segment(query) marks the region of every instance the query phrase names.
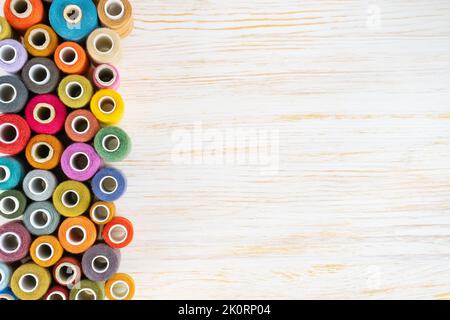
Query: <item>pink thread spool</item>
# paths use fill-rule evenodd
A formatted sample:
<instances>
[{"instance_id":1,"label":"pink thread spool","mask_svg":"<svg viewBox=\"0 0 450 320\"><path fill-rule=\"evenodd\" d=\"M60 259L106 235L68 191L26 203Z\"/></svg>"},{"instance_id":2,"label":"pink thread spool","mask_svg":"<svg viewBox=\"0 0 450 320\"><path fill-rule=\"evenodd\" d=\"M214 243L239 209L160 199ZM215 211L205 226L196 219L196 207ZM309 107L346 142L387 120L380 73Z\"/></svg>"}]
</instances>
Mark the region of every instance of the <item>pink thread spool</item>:
<instances>
[{"instance_id":1,"label":"pink thread spool","mask_svg":"<svg viewBox=\"0 0 450 320\"><path fill-rule=\"evenodd\" d=\"M120 85L120 76L118 70L113 65L109 64L101 64L96 67L93 72L92 78L94 83L97 88L102 89L112 89L117 90Z\"/></svg>"},{"instance_id":2,"label":"pink thread spool","mask_svg":"<svg viewBox=\"0 0 450 320\"><path fill-rule=\"evenodd\" d=\"M93 147L87 144L81 143L74 143L67 148L63 153L61 159L61 166L63 171L69 179L80 181L84 181L88 180L93 177L102 165L102 160L98 155Z\"/></svg>"},{"instance_id":3,"label":"pink thread spool","mask_svg":"<svg viewBox=\"0 0 450 320\"><path fill-rule=\"evenodd\" d=\"M43 95L39 95L30 100L25 109L25 118L30 127L34 132L42 134L50 134L52 135L58 133L63 128L67 113L65 105L60 100L57 96L49 94L45 94Z\"/></svg>"}]
</instances>

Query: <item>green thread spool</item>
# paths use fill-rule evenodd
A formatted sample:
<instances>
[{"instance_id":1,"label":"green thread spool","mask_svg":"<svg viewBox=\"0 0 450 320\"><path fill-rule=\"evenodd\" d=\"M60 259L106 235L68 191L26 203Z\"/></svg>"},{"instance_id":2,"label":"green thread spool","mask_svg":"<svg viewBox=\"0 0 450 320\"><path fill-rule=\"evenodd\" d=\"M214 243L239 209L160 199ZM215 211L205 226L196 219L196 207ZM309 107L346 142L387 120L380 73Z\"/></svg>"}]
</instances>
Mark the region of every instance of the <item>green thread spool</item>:
<instances>
[{"instance_id":1,"label":"green thread spool","mask_svg":"<svg viewBox=\"0 0 450 320\"><path fill-rule=\"evenodd\" d=\"M109 162L115 162L120 161L126 158L129 153L131 149L131 142L130 138L125 131L117 127L105 127L96 134L94 142L94 146L98 154L104 161Z\"/></svg>"}]
</instances>

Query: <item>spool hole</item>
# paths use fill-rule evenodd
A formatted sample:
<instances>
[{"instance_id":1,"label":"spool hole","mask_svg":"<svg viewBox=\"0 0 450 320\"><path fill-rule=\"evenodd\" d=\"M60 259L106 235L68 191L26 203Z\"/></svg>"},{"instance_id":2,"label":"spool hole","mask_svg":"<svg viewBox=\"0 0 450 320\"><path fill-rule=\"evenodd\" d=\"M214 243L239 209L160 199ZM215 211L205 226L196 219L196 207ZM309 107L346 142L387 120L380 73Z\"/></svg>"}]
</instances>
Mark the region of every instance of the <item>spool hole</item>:
<instances>
[{"instance_id":1,"label":"spool hole","mask_svg":"<svg viewBox=\"0 0 450 320\"><path fill-rule=\"evenodd\" d=\"M103 147L106 151L110 152L114 152L118 150L120 146L120 141L118 137L114 135L109 135L105 137L104 138L102 142L103 146Z\"/></svg>"},{"instance_id":2,"label":"spool hole","mask_svg":"<svg viewBox=\"0 0 450 320\"><path fill-rule=\"evenodd\" d=\"M99 53L106 54L111 52L114 46L114 44L113 40L109 35L105 34L101 34L94 40L94 45L96 49Z\"/></svg>"},{"instance_id":3,"label":"spool hole","mask_svg":"<svg viewBox=\"0 0 450 320\"><path fill-rule=\"evenodd\" d=\"M53 246L47 243L43 243L39 245L36 250L36 256L42 261L46 261L50 260L53 256L54 254L54 250Z\"/></svg>"},{"instance_id":4,"label":"spool hole","mask_svg":"<svg viewBox=\"0 0 450 320\"><path fill-rule=\"evenodd\" d=\"M32 226L36 229L42 229L46 227L50 224L51 218L51 217L48 211L41 209L39 209L31 213L30 218L30 222Z\"/></svg>"},{"instance_id":5,"label":"spool hole","mask_svg":"<svg viewBox=\"0 0 450 320\"><path fill-rule=\"evenodd\" d=\"M122 1L118 0L110 0L106 2L105 7L105 12L108 17L113 20L117 20L121 18L124 14L125 9L123 4Z\"/></svg>"},{"instance_id":6,"label":"spool hole","mask_svg":"<svg viewBox=\"0 0 450 320\"><path fill-rule=\"evenodd\" d=\"M8 180L10 176L10 171L8 167L4 166L0 166L0 183L4 182Z\"/></svg>"},{"instance_id":7,"label":"spool hole","mask_svg":"<svg viewBox=\"0 0 450 320\"><path fill-rule=\"evenodd\" d=\"M39 49L44 49L50 41L50 37L47 31L42 29L34 29L31 33L29 39L30 43L34 48Z\"/></svg>"},{"instance_id":8,"label":"spool hole","mask_svg":"<svg viewBox=\"0 0 450 320\"><path fill-rule=\"evenodd\" d=\"M106 114L110 114L110 113L114 112L115 108L116 108L116 104L115 100L111 97L104 97L100 99L99 103L99 107L102 112Z\"/></svg>"},{"instance_id":9,"label":"spool hole","mask_svg":"<svg viewBox=\"0 0 450 320\"><path fill-rule=\"evenodd\" d=\"M95 222L100 223L107 221L110 215L110 211L108 207L104 205L97 205L93 210L93 217L95 221Z\"/></svg>"},{"instance_id":10,"label":"spool hole","mask_svg":"<svg viewBox=\"0 0 450 320\"><path fill-rule=\"evenodd\" d=\"M72 122L72 128L75 132L79 134L83 134L87 132L89 130L90 126L89 121L86 117L82 116L77 116Z\"/></svg>"},{"instance_id":11,"label":"spool hole","mask_svg":"<svg viewBox=\"0 0 450 320\"><path fill-rule=\"evenodd\" d=\"M92 289L88 288L83 288L78 291L75 298L77 300L96 300L96 294Z\"/></svg>"},{"instance_id":12,"label":"spool hole","mask_svg":"<svg viewBox=\"0 0 450 320\"><path fill-rule=\"evenodd\" d=\"M9 215L15 213L19 208L19 202L17 198L10 196L9 196L2 199L1 198L0 205L1 210L4 214Z\"/></svg>"},{"instance_id":13,"label":"spool hole","mask_svg":"<svg viewBox=\"0 0 450 320\"><path fill-rule=\"evenodd\" d=\"M67 240L73 245L77 245L81 244L85 241L86 237L86 232L83 227L77 226L72 226L67 232Z\"/></svg>"},{"instance_id":14,"label":"spool hole","mask_svg":"<svg viewBox=\"0 0 450 320\"><path fill-rule=\"evenodd\" d=\"M117 224L117 225L112 226L110 230L109 231L109 237L115 244L119 244L125 241L128 235L128 232L126 228L122 225Z\"/></svg>"},{"instance_id":15,"label":"spool hole","mask_svg":"<svg viewBox=\"0 0 450 320\"><path fill-rule=\"evenodd\" d=\"M34 160L40 163L46 162L47 161L51 159L53 155L53 150L51 146L49 144L45 143L36 143L32 148L32 152Z\"/></svg>"},{"instance_id":16,"label":"spool hole","mask_svg":"<svg viewBox=\"0 0 450 320\"><path fill-rule=\"evenodd\" d=\"M49 104L45 103L38 103L33 111L33 113L34 119L38 122L43 124L47 124L51 122L55 117L55 110L53 106Z\"/></svg>"},{"instance_id":17,"label":"spool hole","mask_svg":"<svg viewBox=\"0 0 450 320\"><path fill-rule=\"evenodd\" d=\"M76 63L78 59L78 55L75 49L71 47L64 47L60 52L60 60L64 62L67 65L72 65Z\"/></svg>"},{"instance_id":18,"label":"spool hole","mask_svg":"<svg viewBox=\"0 0 450 320\"><path fill-rule=\"evenodd\" d=\"M44 178L40 177L34 177L29 183L29 190L34 194L38 195L44 193L47 189L47 182Z\"/></svg>"},{"instance_id":19,"label":"spool hole","mask_svg":"<svg viewBox=\"0 0 450 320\"><path fill-rule=\"evenodd\" d=\"M104 256L100 255L93 258L91 265L93 270L98 273L103 273L107 271L109 267L109 260Z\"/></svg>"},{"instance_id":20,"label":"spool hole","mask_svg":"<svg viewBox=\"0 0 450 320\"><path fill-rule=\"evenodd\" d=\"M116 76L115 71L108 67L104 67L98 71L97 76L98 80L104 85L110 85L115 80Z\"/></svg>"},{"instance_id":21,"label":"spool hole","mask_svg":"<svg viewBox=\"0 0 450 320\"><path fill-rule=\"evenodd\" d=\"M71 4L71 5L66 6L63 12L64 19L68 22L72 24L76 24L80 22L82 18L82 11L80 7L76 5Z\"/></svg>"},{"instance_id":22,"label":"spool hole","mask_svg":"<svg viewBox=\"0 0 450 320\"><path fill-rule=\"evenodd\" d=\"M29 76L30 80L34 82L35 84L42 85L47 83L50 79L50 72L47 67L41 64L36 64L31 67L29 71Z\"/></svg>"},{"instance_id":23,"label":"spool hole","mask_svg":"<svg viewBox=\"0 0 450 320\"><path fill-rule=\"evenodd\" d=\"M110 176L107 176L103 178L100 183L100 187L104 193L108 193L109 194L113 193L117 190L118 186L118 182L117 181L114 177Z\"/></svg>"},{"instance_id":24,"label":"spool hole","mask_svg":"<svg viewBox=\"0 0 450 320\"><path fill-rule=\"evenodd\" d=\"M5 83L0 85L0 101L4 103L10 103L15 100L16 96L17 96L17 92L15 87L8 83Z\"/></svg>"},{"instance_id":25,"label":"spool hole","mask_svg":"<svg viewBox=\"0 0 450 320\"><path fill-rule=\"evenodd\" d=\"M72 82L68 84L66 88L66 93L68 97L74 100L81 98L84 92L84 90L81 84L77 82Z\"/></svg>"},{"instance_id":26,"label":"spool hole","mask_svg":"<svg viewBox=\"0 0 450 320\"><path fill-rule=\"evenodd\" d=\"M9 45L5 45L0 48L0 60L5 63L7 64L11 64L12 63L16 60L17 56L17 52L15 48Z\"/></svg>"},{"instance_id":27,"label":"spool hole","mask_svg":"<svg viewBox=\"0 0 450 320\"><path fill-rule=\"evenodd\" d=\"M64 206L68 208L72 208L78 205L80 198L78 193L72 190L67 190L62 196L62 202Z\"/></svg>"},{"instance_id":28,"label":"spool hole","mask_svg":"<svg viewBox=\"0 0 450 320\"><path fill-rule=\"evenodd\" d=\"M19 288L23 291L28 293L32 292L36 290L39 284L39 281L37 277L33 274L29 273L22 276L19 280Z\"/></svg>"},{"instance_id":29,"label":"spool hole","mask_svg":"<svg viewBox=\"0 0 450 320\"><path fill-rule=\"evenodd\" d=\"M129 286L126 282L122 281L117 281L113 283L111 287L111 293L114 298L120 300L125 299L128 295L130 290Z\"/></svg>"},{"instance_id":30,"label":"spool hole","mask_svg":"<svg viewBox=\"0 0 450 320\"><path fill-rule=\"evenodd\" d=\"M56 291L54 292L53 292L47 296L47 300L51 300L58 301L66 300L66 298L63 293Z\"/></svg>"},{"instance_id":31,"label":"spool hole","mask_svg":"<svg viewBox=\"0 0 450 320\"><path fill-rule=\"evenodd\" d=\"M21 243L21 241L19 237L16 233L10 232L9 232L2 234L0 237L0 248L3 252L8 253L13 253L17 251L20 247Z\"/></svg>"},{"instance_id":32,"label":"spool hole","mask_svg":"<svg viewBox=\"0 0 450 320\"><path fill-rule=\"evenodd\" d=\"M73 265L66 263L62 263L64 264L59 265L57 270L58 280L64 284L68 284L73 282L76 277L76 271Z\"/></svg>"},{"instance_id":33,"label":"spool hole","mask_svg":"<svg viewBox=\"0 0 450 320\"><path fill-rule=\"evenodd\" d=\"M90 164L90 160L87 154L86 154L82 152L79 152L72 155L70 160L70 164L73 169L77 171L82 171L86 170L89 166Z\"/></svg>"},{"instance_id":34,"label":"spool hole","mask_svg":"<svg viewBox=\"0 0 450 320\"><path fill-rule=\"evenodd\" d=\"M32 8L30 8L31 4L28 1L24 0L13 0L12 3L12 9L16 16L22 16L26 13Z\"/></svg>"}]
</instances>

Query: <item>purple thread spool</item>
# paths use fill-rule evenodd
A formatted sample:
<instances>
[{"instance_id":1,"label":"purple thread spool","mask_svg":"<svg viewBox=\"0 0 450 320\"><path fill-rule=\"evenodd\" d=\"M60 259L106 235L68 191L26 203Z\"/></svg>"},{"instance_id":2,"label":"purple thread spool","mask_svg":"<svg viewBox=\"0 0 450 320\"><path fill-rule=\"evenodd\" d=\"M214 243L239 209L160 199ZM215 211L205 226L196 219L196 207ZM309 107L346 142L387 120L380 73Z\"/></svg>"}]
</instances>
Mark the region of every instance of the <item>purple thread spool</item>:
<instances>
[{"instance_id":1,"label":"purple thread spool","mask_svg":"<svg viewBox=\"0 0 450 320\"><path fill-rule=\"evenodd\" d=\"M27 61L28 57L27 51L21 43L13 39L8 39L0 41L0 67L4 70L9 73L15 73L19 72Z\"/></svg>"},{"instance_id":2,"label":"purple thread spool","mask_svg":"<svg viewBox=\"0 0 450 320\"><path fill-rule=\"evenodd\" d=\"M69 179L80 181L84 181L88 180L93 177L102 165L102 161L96 152L94 148L87 144L81 143L74 143L67 148L63 153L61 159L61 166L63 171Z\"/></svg>"},{"instance_id":3,"label":"purple thread spool","mask_svg":"<svg viewBox=\"0 0 450 320\"><path fill-rule=\"evenodd\" d=\"M0 227L0 261L6 262L8 263L18 261L24 258L29 254L29 250L31 241L31 236L27 229L19 222L11 222L5 224Z\"/></svg>"}]
</instances>

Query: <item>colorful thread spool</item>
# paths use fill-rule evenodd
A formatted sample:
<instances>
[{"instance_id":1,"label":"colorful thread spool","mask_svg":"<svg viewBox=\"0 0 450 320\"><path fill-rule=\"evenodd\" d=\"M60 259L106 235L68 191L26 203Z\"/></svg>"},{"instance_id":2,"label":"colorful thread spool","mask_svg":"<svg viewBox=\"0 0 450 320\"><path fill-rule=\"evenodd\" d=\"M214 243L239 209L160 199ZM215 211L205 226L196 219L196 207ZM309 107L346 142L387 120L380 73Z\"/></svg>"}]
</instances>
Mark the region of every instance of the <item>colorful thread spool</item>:
<instances>
[{"instance_id":1,"label":"colorful thread spool","mask_svg":"<svg viewBox=\"0 0 450 320\"><path fill-rule=\"evenodd\" d=\"M26 209L24 214L23 219L24 224L31 234L35 236L40 236L47 235L51 234L56 231L60 221L60 216L59 214L51 203L47 201L41 202L34 202L29 205Z\"/></svg>"},{"instance_id":2,"label":"colorful thread spool","mask_svg":"<svg viewBox=\"0 0 450 320\"><path fill-rule=\"evenodd\" d=\"M53 236L40 236L33 241L30 248L30 254L33 261L39 266L47 268L52 266L58 262L61 258L64 251L57 238Z\"/></svg>"},{"instance_id":3,"label":"colorful thread spool","mask_svg":"<svg viewBox=\"0 0 450 320\"><path fill-rule=\"evenodd\" d=\"M28 162L33 168L45 170L50 170L55 168L60 162L61 155L63 151L63 146L59 140L55 136L49 135L40 134L33 137L28 143L25 151L25 155Z\"/></svg>"},{"instance_id":4,"label":"colorful thread spool","mask_svg":"<svg viewBox=\"0 0 450 320\"><path fill-rule=\"evenodd\" d=\"M43 24L38 24L29 28L26 32L24 36L24 42L26 50L33 56L40 57L48 57L54 53L58 45L58 37L51 27Z\"/></svg>"},{"instance_id":5,"label":"colorful thread spool","mask_svg":"<svg viewBox=\"0 0 450 320\"><path fill-rule=\"evenodd\" d=\"M104 286L102 283L89 280L82 280L77 287L72 289L70 292L70 300L104 300L105 297Z\"/></svg>"},{"instance_id":6,"label":"colorful thread spool","mask_svg":"<svg viewBox=\"0 0 450 320\"><path fill-rule=\"evenodd\" d=\"M8 190L16 188L21 182L24 176L24 171L22 163L16 159L12 157L0 157L0 190Z\"/></svg>"},{"instance_id":7,"label":"colorful thread spool","mask_svg":"<svg viewBox=\"0 0 450 320\"><path fill-rule=\"evenodd\" d=\"M22 78L24 83L28 89L32 92L36 94L46 94L54 91L59 83L60 78L60 74L59 70L56 66L53 61L48 58L33 58L26 63L22 70Z\"/></svg>"},{"instance_id":8,"label":"colorful thread spool","mask_svg":"<svg viewBox=\"0 0 450 320\"><path fill-rule=\"evenodd\" d=\"M120 249L124 247L128 246L133 239L134 235L134 231L132 223L128 219L121 217L115 217L108 223L105 226L102 233L102 236L105 242L111 247L115 249Z\"/></svg>"},{"instance_id":9,"label":"colorful thread spool","mask_svg":"<svg viewBox=\"0 0 450 320\"><path fill-rule=\"evenodd\" d=\"M91 112L83 109L79 109L81 110L76 110L69 114L65 122L65 131L68 137L75 142L87 142L92 140L99 130L100 128L99 122Z\"/></svg>"},{"instance_id":10,"label":"colorful thread spool","mask_svg":"<svg viewBox=\"0 0 450 320\"><path fill-rule=\"evenodd\" d=\"M10 25L16 30L23 32L32 26L39 23L43 20L44 16L44 10L43 5L41 0L6 0L3 8L5 17Z\"/></svg>"},{"instance_id":11,"label":"colorful thread spool","mask_svg":"<svg viewBox=\"0 0 450 320\"><path fill-rule=\"evenodd\" d=\"M26 121L21 117L17 115L8 114L0 115L0 153L8 155L15 155L19 153L24 149L28 142L30 138L31 132L29 127Z\"/></svg>"},{"instance_id":12,"label":"colorful thread spool","mask_svg":"<svg viewBox=\"0 0 450 320\"><path fill-rule=\"evenodd\" d=\"M81 182L68 180L68 181L63 182L57 186L53 194L53 204L57 211L62 215L66 217L75 217L80 215L84 213L88 210L91 198L89 189Z\"/></svg>"},{"instance_id":13,"label":"colorful thread spool","mask_svg":"<svg viewBox=\"0 0 450 320\"><path fill-rule=\"evenodd\" d=\"M87 40L86 46L88 54L92 61L96 64L102 64L107 63L114 64L118 63L121 57L121 42L120 37L118 33L110 29L106 28L98 28L92 32L89 36Z\"/></svg>"},{"instance_id":14,"label":"colorful thread spool","mask_svg":"<svg viewBox=\"0 0 450 320\"><path fill-rule=\"evenodd\" d=\"M97 173L94 177L91 182L92 190L96 197L102 201L108 202L112 202L117 200L123 195L126 190L127 184L124 176L120 170L113 168L104 168Z\"/></svg>"},{"instance_id":15,"label":"colorful thread spool","mask_svg":"<svg viewBox=\"0 0 450 320\"><path fill-rule=\"evenodd\" d=\"M58 95L62 102L67 106L71 108L77 109L86 106L90 101L94 91L92 85L88 79L82 76L78 75L69 75L63 79L60 83L58 87Z\"/></svg>"},{"instance_id":16,"label":"colorful thread spool","mask_svg":"<svg viewBox=\"0 0 450 320\"><path fill-rule=\"evenodd\" d=\"M0 17L0 40L2 40L12 38L13 34L11 27L5 17Z\"/></svg>"},{"instance_id":17,"label":"colorful thread spool","mask_svg":"<svg viewBox=\"0 0 450 320\"><path fill-rule=\"evenodd\" d=\"M23 82L18 77L14 76L0 76L0 113L17 113L21 111L27 103L28 97L28 90Z\"/></svg>"},{"instance_id":18,"label":"colorful thread spool","mask_svg":"<svg viewBox=\"0 0 450 320\"><path fill-rule=\"evenodd\" d=\"M79 42L83 40L93 31L97 28L98 24L97 11L95 6L92 1L78 0L60 0L52 2L49 13L50 24L58 35L65 40Z\"/></svg>"},{"instance_id":19,"label":"colorful thread spool","mask_svg":"<svg viewBox=\"0 0 450 320\"><path fill-rule=\"evenodd\" d=\"M0 262L0 292L1 292L6 289L9 285L12 272L12 268L8 265Z\"/></svg>"},{"instance_id":20,"label":"colorful thread spool","mask_svg":"<svg viewBox=\"0 0 450 320\"><path fill-rule=\"evenodd\" d=\"M17 300L17 298L14 294L10 288L7 288L2 291L0 291L0 301L3 300Z\"/></svg>"},{"instance_id":21,"label":"colorful thread spool","mask_svg":"<svg viewBox=\"0 0 450 320\"><path fill-rule=\"evenodd\" d=\"M57 66L61 71L67 74L78 74L80 75L86 73L89 65L89 61L86 53L84 49L78 44L74 42L64 42L59 45L55 52L54 59Z\"/></svg>"},{"instance_id":22,"label":"colorful thread spool","mask_svg":"<svg viewBox=\"0 0 450 320\"><path fill-rule=\"evenodd\" d=\"M111 276L117 272L120 264L120 251L112 248L105 244L100 243L95 245L90 248L83 254L82 263L82 268L83 272L87 278L93 281L104 281L108 280Z\"/></svg>"},{"instance_id":23,"label":"colorful thread spool","mask_svg":"<svg viewBox=\"0 0 450 320\"><path fill-rule=\"evenodd\" d=\"M0 41L0 68L9 73L16 73L20 71L28 60L28 56L27 52L22 44L16 40L12 39L7 39Z\"/></svg>"},{"instance_id":24,"label":"colorful thread spool","mask_svg":"<svg viewBox=\"0 0 450 320\"><path fill-rule=\"evenodd\" d=\"M126 37L133 30L133 26L132 7L128 0L99 0L97 7L99 19L102 25L106 27L116 31L121 37Z\"/></svg>"},{"instance_id":25,"label":"colorful thread spool","mask_svg":"<svg viewBox=\"0 0 450 320\"><path fill-rule=\"evenodd\" d=\"M129 153L131 149L131 141L129 136L121 129L117 127L105 127L99 131L95 137L94 143L95 149L100 157L107 162L114 162L121 161L125 159Z\"/></svg>"},{"instance_id":26,"label":"colorful thread spool","mask_svg":"<svg viewBox=\"0 0 450 320\"><path fill-rule=\"evenodd\" d=\"M15 219L23 215L27 204L27 200L25 196L21 191L17 190L9 190L0 194L0 216L6 219L10 220Z\"/></svg>"},{"instance_id":27,"label":"colorful thread spool","mask_svg":"<svg viewBox=\"0 0 450 320\"><path fill-rule=\"evenodd\" d=\"M60 285L68 287L69 289L79 282L82 276L81 266L80 262L76 259L72 257L64 257L58 261L53 268L52 272L54 280Z\"/></svg>"},{"instance_id":28,"label":"colorful thread spool","mask_svg":"<svg viewBox=\"0 0 450 320\"><path fill-rule=\"evenodd\" d=\"M48 94L37 96L31 99L27 105L25 111L25 117L30 127L34 132L44 134L56 134L63 128L67 113L66 108L57 96Z\"/></svg>"},{"instance_id":29,"label":"colorful thread spool","mask_svg":"<svg viewBox=\"0 0 450 320\"><path fill-rule=\"evenodd\" d=\"M123 273L118 273L113 275L110 279L106 281L105 288L105 293L106 297L110 300L130 300L134 297L135 291L135 284L133 278L127 274Z\"/></svg>"},{"instance_id":30,"label":"colorful thread spool","mask_svg":"<svg viewBox=\"0 0 450 320\"><path fill-rule=\"evenodd\" d=\"M120 85L120 76L119 72L116 67L110 64L101 64L95 68L92 74L92 78L94 83L97 88L102 89L110 89L117 90Z\"/></svg>"},{"instance_id":31,"label":"colorful thread spool","mask_svg":"<svg viewBox=\"0 0 450 320\"><path fill-rule=\"evenodd\" d=\"M113 125L118 123L122 119L124 111L124 103L122 98L120 94L115 91L111 89L104 89L98 91L92 98L90 106L92 112L99 122L105 125Z\"/></svg>"},{"instance_id":32,"label":"colorful thread spool","mask_svg":"<svg viewBox=\"0 0 450 320\"><path fill-rule=\"evenodd\" d=\"M90 209L90 217L93 222L98 225L102 225L106 224L112 220L116 213L116 207L114 203L112 202L108 202L98 201L93 204Z\"/></svg>"},{"instance_id":33,"label":"colorful thread spool","mask_svg":"<svg viewBox=\"0 0 450 320\"><path fill-rule=\"evenodd\" d=\"M77 181L85 181L91 179L99 169L102 164L102 160L97 154L94 148L87 144L81 143L74 143L67 148L63 153L61 159L61 166L63 171L68 178Z\"/></svg>"},{"instance_id":34,"label":"colorful thread spool","mask_svg":"<svg viewBox=\"0 0 450 320\"><path fill-rule=\"evenodd\" d=\"M25 227L19 222L13 221L0 226L0 261L8 263L15 262L25 258L28 254L29 249L31 241L31 237L29 233Z\"/></svg>"},{"instance_id":35,"label":"colorful thread spool","mask_svg":"<svg viewBox=\"0 0 450 320\"><path fill-rule=\"evenodd\" d=\"M60 286L55 286L51 288L50 288L46 294L44 298L44 300L56 300L60 301L61 300L69 300L69 292L67 288Z\"/></svg>"},{"instance_id":36,"label":"colorful thread spool","mask_svg":"<svg viewBox=\"0 0 450 320\"><path fill-rule=\"evenodd\" d=\"M51 282L51 276L48 270L44 268L33 263L27 263L22 265L15 270L11 278L11 288L13 292L19 299L24 300L37 300L43 297L48 290L50 286Z\"/></svg>"},{"instance_id":37,"label":"colorful thread spool","mask_svg":"<svg viewBox=\"0 0 450 320\"><path fill-rule=\"evenodd\" d=\"M57 182L56 176L50 171L36 169L28 172L23 180L22 187L24 192L27 197L34 201L44 201L49 199L52 195L55 188L56 188Z\"/></svg>"},{"instance_id":38,"label":"colorful thread spool","mask_svg":"<svg viewBox=\"0 0 450 320\"><path fill-rule=\"evenodd\" d=\"M58 238L63 248L67 251L73 254L79 254L84 252L88 250L95 243L97 235L97 231L95 226L92 221L87 218L83 216L78 217L68 218L62 222L59 228L58 234Z\"/></svg>"}]
</instances>

